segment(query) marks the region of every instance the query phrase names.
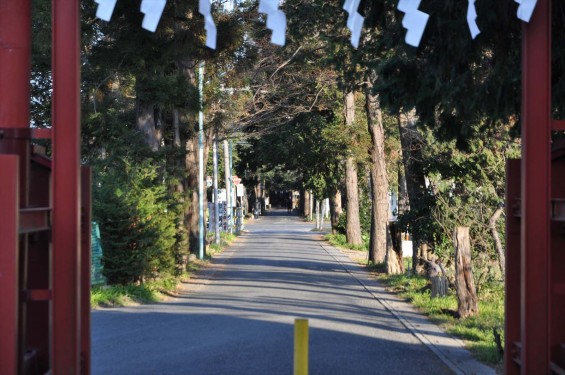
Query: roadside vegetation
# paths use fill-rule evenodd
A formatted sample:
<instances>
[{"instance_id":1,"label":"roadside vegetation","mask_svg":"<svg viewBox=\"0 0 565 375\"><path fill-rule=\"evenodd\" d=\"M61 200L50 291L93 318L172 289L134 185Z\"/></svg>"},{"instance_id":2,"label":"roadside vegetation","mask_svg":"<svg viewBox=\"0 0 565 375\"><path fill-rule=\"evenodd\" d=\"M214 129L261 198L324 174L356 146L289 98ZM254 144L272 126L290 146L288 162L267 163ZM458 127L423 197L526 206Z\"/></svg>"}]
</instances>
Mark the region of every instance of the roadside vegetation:
<instances>
[{"instance_id":1,"label":"roadside vegetation","mask_svg":"<svg viewBox=\"0 0 565 375\"><path fill-rule=\"evenodd\" d=\"M221 232L220 244L209 243L208 251L204 260L193 259L189 261L186 267L186 271L177 276L163 276L150 280L145 280L143 283L133 284L96 285L91 288L91 307L96 308L115 307L126 306L136 304L142 304L155 303L161 301L168 296L173 295L177 292L180 284L190 279L192 274L207 266L208 262L212 259L214 255L221 253L224 249L230 245L237 235L224 232ZM208 236L208 242L213 242L213 236Z\"/></svg>"},{"instance_id":2,"label":"roadside vegetation","mask_svg":"<svg viewBox=\"0 0 565 375\"><path fill-rule=\"evenodd\" d=\"M408 301L438 324L448 333L463 340L477 359L493 365L499 365L502 359L504 336L504 291L501 285L493 285L485 286L478 292L479 308L479 314L463 319L457 319L457 300L452 287L446 297L431 298L431 287L429 279L423 276L401 275L387 275L381 272L376 274L379 279L402 298Z\"/></svg>"},{"instance_id":3,"label":"roadside vegetation","mask_svg":"<svg viewBox=\"0 0 565 375\"><path fill-rule=\"evenodd\" d=\"M364 261L367 257L363 256L358 258L386 287L411 304L450 334L463 340L468 348L477 359L495 366L500 366L502 361L504 337L504 291L502 283L483 284L477 292L479 308L479 314L463 319L457 319L457 300L454 287L451 285L446 296L442 297L431 298L431 282L429 278L423 275L414 275L409 271L400 275L391 275L386 273L386 265L382 263L367 265ZM339 248L358 251L366 254L368 246L348 245L343 234L337 233L325 235L325 239L334 246ZM411 259L405 257L404 261L406 270L410 270Z\"/></svg>"}]
</instances>

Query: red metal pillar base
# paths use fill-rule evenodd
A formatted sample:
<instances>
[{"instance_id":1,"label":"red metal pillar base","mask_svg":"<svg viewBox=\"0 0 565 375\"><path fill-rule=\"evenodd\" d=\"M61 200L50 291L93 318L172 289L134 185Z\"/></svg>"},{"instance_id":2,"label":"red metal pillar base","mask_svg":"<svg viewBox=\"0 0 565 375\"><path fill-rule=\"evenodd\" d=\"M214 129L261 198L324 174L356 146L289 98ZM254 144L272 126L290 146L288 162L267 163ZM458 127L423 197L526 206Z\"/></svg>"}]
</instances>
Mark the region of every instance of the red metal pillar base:
<instances>
[{"instance_id":1,"label":"red metal pillar base","mask_svg":"<svg viewBox=\"0 0 565 375\"><path fill-rule=\"evenodd\" d=\"M19 358L18 350L19 344L18 333L19 279L19 237L18 233L19 215L19 170L18 155L0 155L0 204L0 294L2 301L0 305L0 374L18 374Z\"/></svg>"}]
</instances>

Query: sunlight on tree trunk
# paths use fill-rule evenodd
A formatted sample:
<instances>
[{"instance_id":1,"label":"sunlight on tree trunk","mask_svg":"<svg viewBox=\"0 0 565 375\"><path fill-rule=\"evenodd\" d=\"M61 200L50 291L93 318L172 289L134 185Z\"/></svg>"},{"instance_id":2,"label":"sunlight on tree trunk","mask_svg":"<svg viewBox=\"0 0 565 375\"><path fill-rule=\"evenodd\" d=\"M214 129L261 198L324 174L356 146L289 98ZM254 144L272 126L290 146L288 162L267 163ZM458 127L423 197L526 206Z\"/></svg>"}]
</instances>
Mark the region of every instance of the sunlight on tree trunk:
<instances>
[{"instance_id":1,"label":"sunlight on tree trunk","mask_svg":"<svg viewBox=\"0 0 565 375\"><path fill-rule=\"evenodd\" d=\"M337 233L336 227L337 228L339 217L342 213L341 199L341 193L339 188L331 195L330 200L330 216L332 231L332 235Z\"/></svg>"},{"instance_id":2,"label":"sunlight on tree trunk","mask_svg":"<svg viewBox=\"0 0 565 375\"><path fill-rule=\"evenodd\" d=\"M458 302L458 312L461 319L478 314L478 305L476 291L472 272L471 253L471 249L469 231L469 227L457 227L454 232L456 271L455 284Z\"/></svg>"},{"instance_id":3,"label":"sunlight on tree trunk","mask_svg":"<svg viewBox=\"0 0 565 375\"><path fill-rule=\"evenodd\" d=\"M502 273L503 278L505 278L505 252L503 247L501 241L498 231L496 227L496 222L504 212L503 208L499 207L494 213L489 220L489 229L490 229L498 256L499 265Z\"/></svg>"},{"instance_id":4,"label":"sunlight on tree trunk","mask_svg":"<svg viewBox=\"0 0 565 375\"><path fill-rule=\"evenodd\" d=\"M321 201L318 199L315 200L316 204L316 230L320 230L321 228Z\"/></svg>"},{"instance_id":5,"label":"sunlight on tree trunk","mask_svg":"<svg viewBox=\"0 0 565 375\"><path fill-rule=\"evenodd\" d=\"M357 169L356 161L353 156L348 156L346 162L346 202L347 200L346 209L347 214L346 233L347 243L355 245L361 245L363 242L361 234L359 211L359 201ZM353 91L350 91L345 94L344 102L345 122L346 126L353 126L355 113L355 97Z\"/></svg>"},{"instance_id":6,"label":"sunlight on tree trunk","mask_svg":"<svg viewBox=\"0 0 565 375\"><path fill-rule=\"evenodd\" d=\"M305 190L304 193L304 216L309 220L311 220L311 213L312 209L311 204L311 194L309 190Z\"/></svg>"},{"instance_id":7,"label":"sunlight on tree trunk","mask_svg":"<svg viewBox=\"0 0 565 375\"><path fill-rule=\"evenodd\" d=\"M370 151L371 161L370 166L372 213L371 220L371 234L369 250L369 261L375 263L383 263L387 254L387 227L389 216L388 182L387 177L385 147L385 140L379 96L371 92L372 85L368 84L366 88L365 97L365 109L367 116L367 120L368 130L371 137L371 146Z\"/></svg>"}]
</instances>

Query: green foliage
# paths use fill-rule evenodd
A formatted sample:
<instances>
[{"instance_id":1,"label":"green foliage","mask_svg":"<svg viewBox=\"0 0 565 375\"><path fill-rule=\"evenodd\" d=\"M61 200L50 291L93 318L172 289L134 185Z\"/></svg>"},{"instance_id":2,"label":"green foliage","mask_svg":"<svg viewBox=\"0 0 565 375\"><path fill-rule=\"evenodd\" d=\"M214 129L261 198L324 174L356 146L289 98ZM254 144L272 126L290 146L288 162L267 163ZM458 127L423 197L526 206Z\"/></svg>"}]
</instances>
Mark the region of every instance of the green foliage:
<instances>
[{"instance_id":1,"label":"green foliage","mask_svg":"<svg viewBox=\"0 0 565 375\"><path fill-rule=\"evenodd\" d=\"M146 285L114 285L112 286L93 286L91 289L91 296L90 300L92 308L103 307L111 307L124 306L135 302L138 303L150 303L159 302L158 293Z\"/></svg>"},{"instance_id":2,"label":"green foliage","mask_svg":"<svg viewBox=\"0 0 565 375\"><path fill-rule=\"evenodd\" d=\"M164 273L173 274L178 271L176 266L180 260L176 252L179 241L177 229L178 213L182 208L165 182L167 177L163 175L163 164L152 159L138 133L131 131L126 121L128 117L127 113L118 113L110 111L104 115L100 113L92 115L84 122L89 146L85 154L93 168L93 218L99 223L104 254L103 258L104 274L110 284L124 284L144 281Z\"/></svg>"},{"instance_id":3,"label":"green foliage","mask_svg":"<svg viewBox=\"0 0 565 375\"><path fill-rule=\"evenodd\" d=\"M173 251L175 240L175 217L168 209L167 187L158 183L157 167L147 161L134 165L124 160L122 171L115 168L97 176L97 185L94 190L94 214L101 226L102 239L104 251L104 273L110 284L118 283L122 284L142 281L146 278L152 278L165 271L173 273L174 263Z\"/></svg>"},{"instance_id":4,"label":"green foliage","mask_svg":"<svg viewBox=\"0 0 565 375\"><path fill-rule=\"evenodd\" d=\"M361 201L359 213L360 215L360 220L362 235L363 238L368 237L370 233L371 219L371 205L369 199L367 195L363 195ZM340 215L338 219L338 223L335 229L339 233L345 235L346 233L347 214L345 212Z\"/></svg>"},{"instance_id":5,"label":"green foliage","mask_svg":"<svg viewBox=\"0 0 565 375\"><path fill-rule=\"evenodd\" d=\"M364 243L361 245L355 245L348 243L345 235L340 233L335 234L329 234L325 236L325 240L334 246L349 249L351 250L364 251L364 252L368 251L369 239L367 235L362 235Z\"/></svg>"}]
</instances>

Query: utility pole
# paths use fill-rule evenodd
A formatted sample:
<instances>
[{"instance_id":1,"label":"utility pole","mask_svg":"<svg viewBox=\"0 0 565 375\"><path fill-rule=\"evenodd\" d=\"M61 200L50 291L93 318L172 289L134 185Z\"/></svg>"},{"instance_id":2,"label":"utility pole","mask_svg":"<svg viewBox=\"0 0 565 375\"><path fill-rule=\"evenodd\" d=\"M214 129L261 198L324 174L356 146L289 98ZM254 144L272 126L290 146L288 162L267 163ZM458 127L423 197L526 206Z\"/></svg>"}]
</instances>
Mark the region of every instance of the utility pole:
<instances>
[{"instance_id":1,"label":"utility pole","mask_svg":"<svg viewBox=\"0 0 565 375\"><path fill-rule=\"evenodd\" d=\"M203 124L204 120L203 113L203 86L204 64L203 60L199 65L199 100L200 104L199 115L198 152L199 160L199 259L203 260L204 256L204 184L204 156L203 133Z\"/></svg>"},{"instance_id":2,"label":"utility pole","mask_svg":"<svg viewBox=\"0 0 565 375\"><path fill-rule=\"evenodd\" d=\"M213 185L214 207L214 220L215 242L216 244L220 244L220 232L219 213L218 190L218 153L217 136L215 134L213 144Z\"/></svg>"},{"instance_id":3,"label":"utility pole","mask_svg":"<svg viewBox=\"0 0 565 375\"><path fill-rule=\"evenodd\" d=\"M230 154L230 150L228 145L228 141L227 139L223 141L224 157L225 174L226 186L226 202L228 217L228 231L232 234L232 222L233 210L231 186L231 171Z\"/></svg>"}]
</instances>

